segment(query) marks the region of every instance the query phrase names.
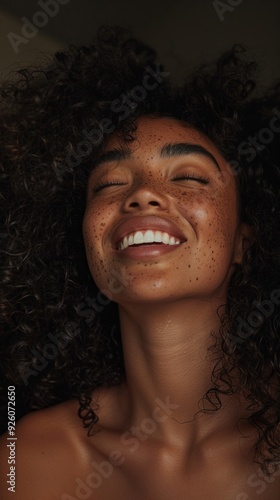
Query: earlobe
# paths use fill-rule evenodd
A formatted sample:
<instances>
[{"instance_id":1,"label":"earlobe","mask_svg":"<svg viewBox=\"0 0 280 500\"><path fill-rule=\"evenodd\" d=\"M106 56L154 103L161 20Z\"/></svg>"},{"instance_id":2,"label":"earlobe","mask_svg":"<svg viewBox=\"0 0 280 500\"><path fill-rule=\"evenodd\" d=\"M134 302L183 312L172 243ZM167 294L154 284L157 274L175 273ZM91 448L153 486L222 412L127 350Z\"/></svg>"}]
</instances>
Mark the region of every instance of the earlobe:
<instances>
[{"instance_id":1,"label":"earlobe","mask_svg":"<svg viewBox=\"0 0 280 500\"><path fill-rule=\"evenodd\" d=\"M253 226L251 226L245 223L240 224L239 233L237 240L235 254L234 263L238 264L242 264L243 258L247 250L252 244L254 240L254 230Z\"/></svg>"}]
</instances>

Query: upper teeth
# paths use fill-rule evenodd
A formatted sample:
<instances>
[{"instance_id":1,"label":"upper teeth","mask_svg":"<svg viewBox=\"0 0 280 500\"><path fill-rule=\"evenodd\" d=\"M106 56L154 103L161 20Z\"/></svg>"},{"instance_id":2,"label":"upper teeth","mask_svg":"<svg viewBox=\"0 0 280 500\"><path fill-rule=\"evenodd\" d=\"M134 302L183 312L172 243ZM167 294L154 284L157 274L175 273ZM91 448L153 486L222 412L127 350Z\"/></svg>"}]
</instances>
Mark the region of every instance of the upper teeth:
<instances>
[{"instance_id":1,"label":"upper teeth","mask_svg":"<svg viewBox=\"0 0 280 500\"><path fill-rule=\"evenodd\" d=\"M168 233L159 231L148 230L143 232L141 231L137 231L126 236L121 240L118 247L122 250L132 245L140 244L145 243L153 243L153 242L166 244L169 245L176 245L182 243L178 239L173 236L170 236Z\"/></svg>"}]
</instances>

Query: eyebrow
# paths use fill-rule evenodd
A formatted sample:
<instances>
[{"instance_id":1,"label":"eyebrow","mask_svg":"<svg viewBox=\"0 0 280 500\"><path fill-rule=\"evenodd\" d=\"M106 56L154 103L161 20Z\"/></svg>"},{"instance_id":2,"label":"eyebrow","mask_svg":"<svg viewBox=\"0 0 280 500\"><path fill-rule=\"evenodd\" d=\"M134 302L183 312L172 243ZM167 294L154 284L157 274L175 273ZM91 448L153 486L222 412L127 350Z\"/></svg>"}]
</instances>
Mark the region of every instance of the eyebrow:
<instances>
[{"instance_id":1,"label":"eyebrow","mask_svg":"<svg viewBox=\"0 0 280 500\"><path fill-rule=\"evenodd\" d=\"M168 158L176 156L202 156L207 158L212 161L219 171L221 171L220 167L216 159L212 153L211 153L201 145L186 143L174 143L176 144L171 143L164 146L161 150L160 156L163 158Z\"/></svg>"},{"instance_id":2,"label":"eyebrow","mask_svg":"<svg viewBox=\"0 0 280 500\"><path fill-rule=\"evenodd\" d=\"M169 158L179 156L201 156L211 160L212 162L219 171L221 171L220 167L214 155L202 146L200 145L188 143L171 143L163 146L160 152L160 158ZM130 159L132 155L131 151L127 150L118 149L114 149L104 153L97 160L94 164L93 167L94 170L104 164L116 162L121 160L125 160Z\"/></svg>"},{"instance_id":3,"label":"eyebrow","mask_svg":"<svg viewBox=\"0 0 280 500\"><path fill-rule=\"evenodd\" d=\"M93 169L96 170L96 169L104 164L116 162L122 160L126 160L130 158L132 153L128 150L114 149L115 150L111 150L104 153L94 162Z\"/></svg>"}]
</instances>

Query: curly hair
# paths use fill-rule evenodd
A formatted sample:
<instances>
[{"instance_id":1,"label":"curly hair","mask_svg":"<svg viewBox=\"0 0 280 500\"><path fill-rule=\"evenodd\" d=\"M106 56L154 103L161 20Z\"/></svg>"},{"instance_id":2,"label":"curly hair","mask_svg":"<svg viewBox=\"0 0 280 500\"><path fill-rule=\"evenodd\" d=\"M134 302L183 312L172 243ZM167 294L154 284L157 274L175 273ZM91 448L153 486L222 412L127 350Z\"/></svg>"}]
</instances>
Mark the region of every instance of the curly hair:
<instances>
[{"instance_id":1,"label":"curly hair","mask_svg":"<svg viewBox=\"0 0 280 500\"><path fill-rule=\"evenodd\" d=\"M97 387L119 385L125 378L117 305L98 290L90 274L85 253L82 231L87 179L110 134L117 130L127 142L133 140L137 118L144 115L169 116L182 120L205 133L228 160L229 175L235 175L238 183L241 219L253 228L254 240L231 278L225 311L220 315L221 325L212 347L217 359L212 375L211 386L202 400L210 402L209 411L217 411L221 406L221 395L242 392L246 395L251 422L258 431L254 459L269 474L271 466L280 460L280 317L279 313L280 229L279 197L280 193L279 138L280 127L275 125L280 118L279 85L265 91L264 95L256 92L258 65L249 59L244 48L237 45L213 63L202 66L189 76L187 83L179 87L172 84L152 49L131 37L130 33L120 28L105 27L100 29L91 46L70 46L69 51L58 52L45 67L20 69L17 78L1 85L1 195L4 209L1 213L1 270L2 298L0 318L1 330L3 392L9 383L17 386L25 405L24 412L49 406L76 397L80 403L79 415L90 434L98 420L92 395ZM232 378L233 371L238 372L238 382Z\"/></svg>"}]
</instances>

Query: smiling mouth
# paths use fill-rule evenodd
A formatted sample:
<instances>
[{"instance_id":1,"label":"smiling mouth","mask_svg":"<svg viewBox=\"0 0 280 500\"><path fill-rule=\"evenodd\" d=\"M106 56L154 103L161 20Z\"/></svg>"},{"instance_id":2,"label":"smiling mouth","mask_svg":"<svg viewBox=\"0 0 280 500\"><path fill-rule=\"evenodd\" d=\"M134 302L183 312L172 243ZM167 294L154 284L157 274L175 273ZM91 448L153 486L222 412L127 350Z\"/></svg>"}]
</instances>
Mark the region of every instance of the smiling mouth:
<instances>
[{"instance_id":1,"label":"smiling mouth","mask_svg":"<svg viewBox=\"0 0 280 500\"><path fill-rule=\"evenodd\" d=\"M127 235L121 239L118 243L117 248L119 250L123 250L129 247L136 246L141 246L154 244L161 245L159 244L166 245L178 245L183 242L179 239L167 233L168 232L164 232L157 230L156 231L150 230L144 231L138 231L132 232Z\"/></svg>"}]
</instances>

